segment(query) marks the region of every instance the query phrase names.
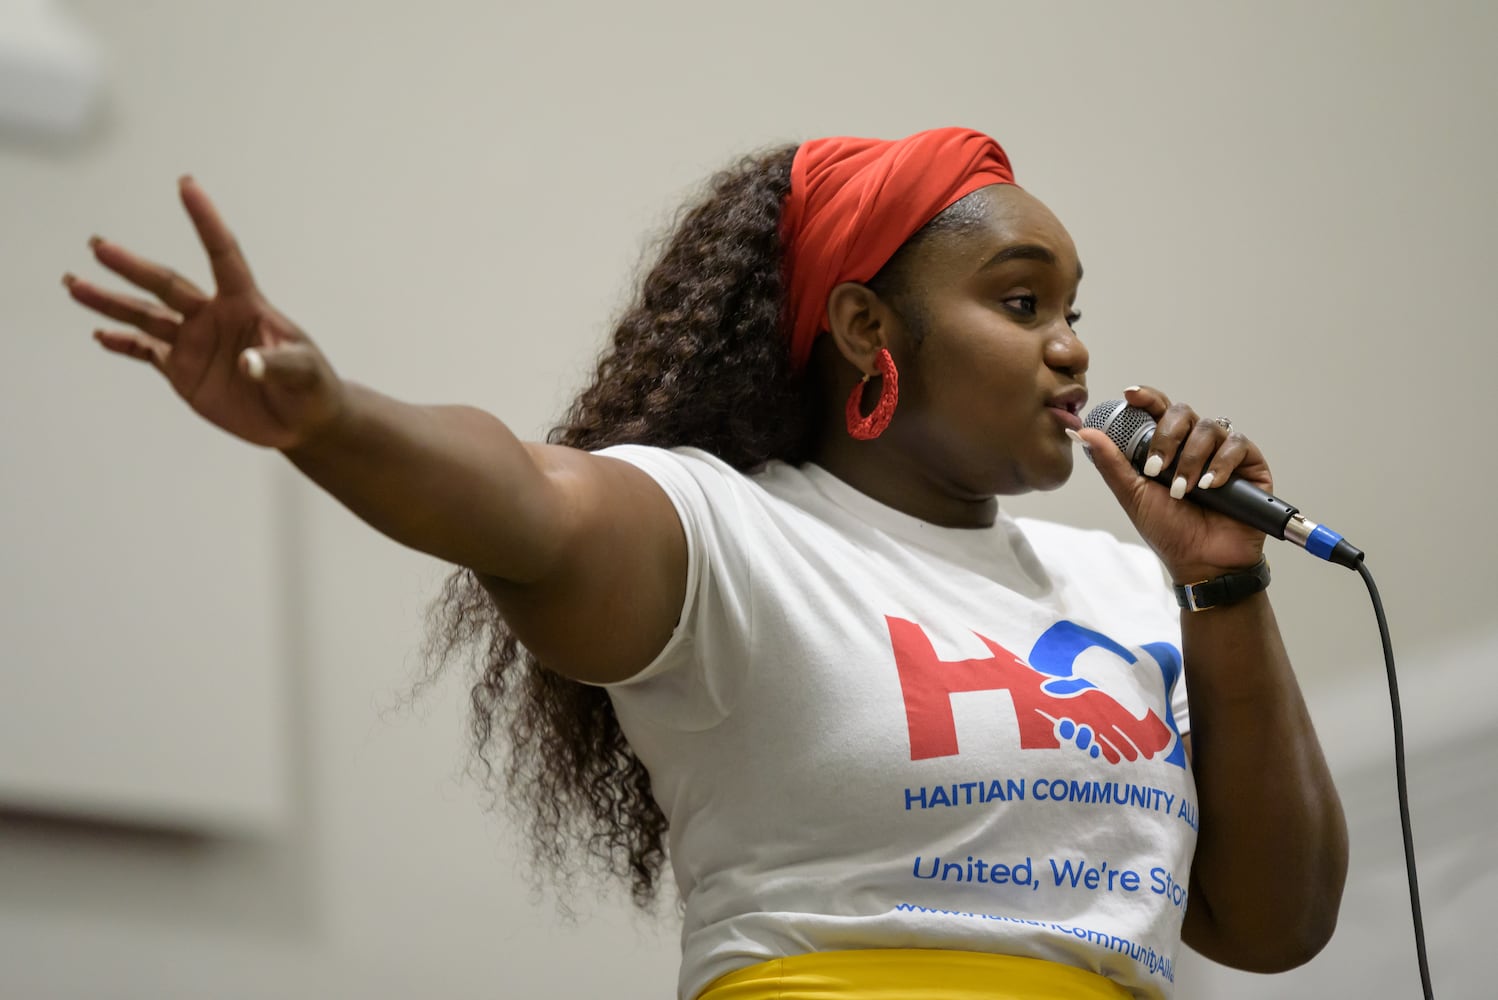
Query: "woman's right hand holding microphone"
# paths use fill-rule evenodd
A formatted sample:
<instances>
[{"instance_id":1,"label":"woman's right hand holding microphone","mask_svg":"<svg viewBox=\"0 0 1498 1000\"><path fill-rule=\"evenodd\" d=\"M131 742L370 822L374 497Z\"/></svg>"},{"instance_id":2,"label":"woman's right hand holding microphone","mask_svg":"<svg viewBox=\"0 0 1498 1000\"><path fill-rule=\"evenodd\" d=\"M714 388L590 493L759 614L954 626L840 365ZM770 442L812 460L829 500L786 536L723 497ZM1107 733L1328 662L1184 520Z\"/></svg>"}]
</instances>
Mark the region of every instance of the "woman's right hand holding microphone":
<instances>
[{"instance_id":1,"label":"woman's right hand holding microphone","mask_svg":"<svg viewBox=\"0 0 1498 1000\"><path fill-rule=\"evenodd\" d=\"M95 339L108 350L152 364L195 411L220 428L251 443L287 451L307 443L336 422L345 410L347 388L309 337L270 304L259 291L237 243L205 192L188 176L180 180L180 197L211 263L216 290L210 296L171 269L139 257L122 246L95 237L89 241L98 263L154 296L154 300L113 292L69 274L62 279L74 301L135 329L95 331Z\"/></svg>"}]
</instances>

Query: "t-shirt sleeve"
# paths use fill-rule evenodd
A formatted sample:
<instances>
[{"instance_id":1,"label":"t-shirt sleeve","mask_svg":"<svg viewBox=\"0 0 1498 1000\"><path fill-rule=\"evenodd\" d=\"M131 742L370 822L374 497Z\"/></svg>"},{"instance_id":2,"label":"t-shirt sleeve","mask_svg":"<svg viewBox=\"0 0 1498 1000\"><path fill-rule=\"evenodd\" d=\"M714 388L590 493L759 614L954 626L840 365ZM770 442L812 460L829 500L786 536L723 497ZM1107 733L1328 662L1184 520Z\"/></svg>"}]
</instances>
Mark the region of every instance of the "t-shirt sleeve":
<instances>
[{"instance_id":1,"label":"t-shirt sleeve","mask_svg":"<svg viewBox=\"0 0 1498 1000\"><path fill-rule=\"evenodd\" d=\"M597 454L630 463L651 477L667 495L680 520L687 547L687 579L678 621L667 643L650 663L630 678L607 685L616 697L649 704L653 712L686 728L699 728L718 722L729 710L743 661L730 655L734 649L747 643L753 624L749 561L743 555L742 530L748 521L744 509L749 488L747 478L724 462L696 448L665 449L639 445L619 445L599 450ZM711 663L704 653L715 650Z\"/></svg>"}]
</instances>

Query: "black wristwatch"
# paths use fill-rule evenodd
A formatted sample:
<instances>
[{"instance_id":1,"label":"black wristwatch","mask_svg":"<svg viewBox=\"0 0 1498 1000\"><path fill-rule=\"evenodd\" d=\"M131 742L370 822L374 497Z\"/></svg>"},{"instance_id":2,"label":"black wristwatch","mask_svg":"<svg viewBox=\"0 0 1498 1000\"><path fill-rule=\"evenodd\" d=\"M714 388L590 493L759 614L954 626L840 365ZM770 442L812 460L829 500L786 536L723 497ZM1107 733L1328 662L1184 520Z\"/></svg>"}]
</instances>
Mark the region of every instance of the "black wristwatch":
<instances>
[{"instance_id":1,"label":"black wristwatch","mask_svg":"<svg viewBox=\"0 0 1498 1000\"><path fill-rule=\"evenodd\" d=\"M1266 589L1271 579L1268 561L1262 558L1255 566L1243 571L1231 573L1185 585L1177 585L1173 587L1178 606L1194 612L1232 605Z\"/></svg>"}]
</instances>

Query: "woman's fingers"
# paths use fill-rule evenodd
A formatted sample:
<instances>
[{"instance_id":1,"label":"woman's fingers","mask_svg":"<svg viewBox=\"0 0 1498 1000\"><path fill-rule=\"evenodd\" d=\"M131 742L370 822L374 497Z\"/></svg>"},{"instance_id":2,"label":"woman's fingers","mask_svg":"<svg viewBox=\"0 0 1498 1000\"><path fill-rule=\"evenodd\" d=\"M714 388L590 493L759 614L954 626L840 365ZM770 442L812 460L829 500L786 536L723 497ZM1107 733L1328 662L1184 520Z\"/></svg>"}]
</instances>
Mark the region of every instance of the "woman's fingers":
<instances>
[{"instance_id":1,"label":"woman's fingers","mask_svg":"<svg viewBox=\"0 0 1498 1000\"><path fill-rule=\"evenodd\" d=\"M184 176L179 183L182 202L192 221L211 264L217 289L220 294L231 295L246 293L254 289L253 277L235 239L205 191L189 176Z\"/></svg>"},{"instance_id":2,"label":"woman's fingers","mask_svg":"<svg viewBox=\"0 0 1498 1000\"><path fill-rule=\"evenodd\" d=\"M1197 486L1203 489L1220 487L1234 474L1269 492L1273 487L1265 457L1254 442L1237 431L1226 431L1224 441L1218 448Z\"/></svg>"},{"instance_id":3,"label":"woman's fingers","mask_svg":"<svg viewBox=\"0 0 1498 1000\"><path fill-rule=\"evenodd\" d=\"M116 331L99 329L94 332L94 338L106 349L114 353L125 355L150 364L164 374L167 359L171 349L169 344L140 331Z\"/></svg>"},{"instance_id":4,"label":"woman's fingers","mask_svg":"<svg viewBox=\"0 0 1498 1000\"><path fill-rule=\"evenodd\" d=\"M134 326L167 344L174 343L182 319L179 315L149 300L104 290L69 273L64 275L63 282L72 298L81 304L108 317Z\"/></svg>"},{"instance_id":5,"label":"woman's fingers","mask_svg":"<svg viewBox=\"0 0 1498 1000\"><path fill-rule=\"evenodd\" d=\"M1186 404L1169 404L1163 407L1163 411L1155 414L1156 427L1150 442L1144 473L1148 478L1153 478L1176 462L1182 445L1186 442L1197 422L1196 413Z\"/></svg>"},{"instance_id":6,"label":"woman's fingers","mask_svg":"<svg viewBox=\"0 0 1498 1000\"><path fill-rule=\"evenodd\" d=\"M1226 431L1215 422L1206 420L1195 420L1179 450L1174 476L1170 487L1172 498L1181 499L1192 489L1199 485L1208 463L1213 461L1226 437Z\"/></svg>"},{"instance_id":7,"label":"woman's fingers","mask_svg":"<svg viewBox=\"0 0 1498 1000\"><path fill-rule=\"evenodd\" d=\"M1125 401L1131 406L1144 410L1158 421L1170 404L1169 398L1161 391L1152 387L1144 386L1129 386L1124 391Z\"/></svg>"},{"instance_id":8,"label":"woman's fingers","mask_svg":"<svg viewBox=\"0 0 1498 1000\"><path fill-rule=\"evenodd\" d=\"M1248 458L1250 444L1244 436L1235 432L1229 432L1217 450L1207 468L1196 484L1198 488L1205 489L1223 485Z\"/></svg>"},{"instance_id":9,"label":"woman's fingers","mask_svg":"<svg viewBox=\"0 0 1498 1000\"><path fill-rule=\"evenodd\" d=\"M1151 387L1136 386L1125 389L1125 398L1129 405L1145 410L1157 421L1143 472L1150 479L1175 465L1169 488L1173 497L1180 500L1193 488L1209 489L1226 481L1248 456L1250 444L1242 435L1231 432L1217 421L1200 419L1190 406L1174 403L1162 392Z\"/></svg>"},{"instance_id":10,"label":"woman's fingers","mask_svg":"<svg viewBox=\"0 0 1498 1000\"><path fill-rule=\"evenodd\" d=\"M88 241L95 257L101 265L140 288L153 294L169 308L184 316L190 316L209 301L209 297L194 284L171 269L140 257L120 245L95 236Z\"/></svg>"}]
</instances>

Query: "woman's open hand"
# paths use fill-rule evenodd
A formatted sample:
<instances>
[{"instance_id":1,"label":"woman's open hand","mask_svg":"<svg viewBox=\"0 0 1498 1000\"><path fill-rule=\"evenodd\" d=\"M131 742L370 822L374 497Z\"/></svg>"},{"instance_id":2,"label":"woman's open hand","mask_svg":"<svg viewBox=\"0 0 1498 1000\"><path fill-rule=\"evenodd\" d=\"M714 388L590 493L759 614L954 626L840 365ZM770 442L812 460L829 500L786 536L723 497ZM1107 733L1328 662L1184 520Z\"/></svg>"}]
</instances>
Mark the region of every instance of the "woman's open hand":
<instances>
[{"instance_id":1,"label":"woman's open hand","mask_svg":"<svg viewBox=\"0 0 1498 1000\"><path fill-rule=\"evenodd\" d=\"M189 177L180 181L180 196L210 261L216 290L211 296L168 267L141 258L121 246L95 237L89 241L98 263L155 297L150 299L113 292L69 274L62 279L74 301L134 329L95 331L95 339L108 350L152 364L195 411L215 425L251 443L285 450L303 443L333 423L341 414L345 390L342 382L310 339L261 295L235 240L205 192Z\"/></svg>"}]
</instances>

